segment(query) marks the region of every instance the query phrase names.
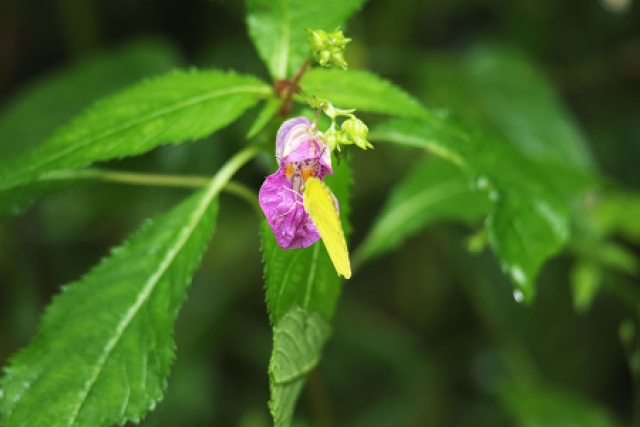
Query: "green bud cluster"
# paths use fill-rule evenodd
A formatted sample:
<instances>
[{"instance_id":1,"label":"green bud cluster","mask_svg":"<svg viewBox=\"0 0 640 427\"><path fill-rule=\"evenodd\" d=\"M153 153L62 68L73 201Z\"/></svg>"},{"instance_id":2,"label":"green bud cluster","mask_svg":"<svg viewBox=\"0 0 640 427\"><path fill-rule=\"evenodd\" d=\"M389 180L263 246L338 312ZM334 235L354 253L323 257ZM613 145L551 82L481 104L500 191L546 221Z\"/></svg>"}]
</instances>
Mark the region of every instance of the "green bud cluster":
<instances>
[{"instance_id":1,"label":"green bud cluster","mask_svg":"<svg viewBox=\"0 0 640 427\"><path fill-rule=\"evenodd\" d=\"M364 123L353 114L354 109L345 110L334 107L330 102L315 97L310 103L312 107L317 108L322 111L331 119L332 123L330 127L324 134L331 150L332 151L336 150L340 154L343 146L354 145L364 150L374 148L367 140L368 128ZM336 119L339 117L347 117L338 129Z\"/></svg>"},{"instance_id":2,"label":"green bud cluster","mask_svg":"<svg viewBox=\"0 0 640 427\"><path fill-rule=\"evenodd\" d=\"M308 39L315 61L320 65L324 67L329 67L334 66L347 69L347 64L344 58L344 53L346 46L353 39L345 37L339 27L335 31L327 33L323 30L315 30L307 29L309 35Z\"/></svg>"}]
</instances>

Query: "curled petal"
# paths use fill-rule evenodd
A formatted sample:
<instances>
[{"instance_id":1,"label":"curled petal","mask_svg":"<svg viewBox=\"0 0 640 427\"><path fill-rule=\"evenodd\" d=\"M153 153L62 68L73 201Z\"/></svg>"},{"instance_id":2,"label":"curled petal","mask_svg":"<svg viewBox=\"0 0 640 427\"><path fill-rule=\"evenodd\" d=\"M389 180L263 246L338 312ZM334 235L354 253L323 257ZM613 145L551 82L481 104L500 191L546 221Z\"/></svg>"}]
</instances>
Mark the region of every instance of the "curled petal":
<instances>
[{"instance_id":1,"label":"curled petal","mask_svg":"<svg viewBox=\"0 0 640 427\"><path fill-rule=\"evenodd\" d=\"M310 133L309 128L305 129L306 133L298 132L297 127L290 131L291 138L287 138L283 160L288 163L301 163L307 161L312 161L316 164L322 166L330 175L334 172L331 167L331 155L327 140L321 132Z\"/></svg>"},{"instance_id":2,"label":"curled petal","mask_svg":"<svg viewBox=\"0 0 640 427\"><path fill-rule=\"evenodd\" d=\"M275 235L277 242L281 248L286 249L303 248L315 243L320 237L316 227L304 209L300 195L292 190L291 185L287 179L282 168L267 178L259 191L259 203Z\"/></svg>"},{"instance_id":3,"label":"curled petal","mask_svg":"<svg viewBox=\"0 0 640 427\"><path fill-rule=\"evenodd\" d=\"M285 139L287 135L292 128L297 125L305 125L310 128L311 124L310 121L304 117L297 117L285 121L280 127L277 134L276 141L276 157L281 161L284 156Z\"/></svg>"}]
</instances>

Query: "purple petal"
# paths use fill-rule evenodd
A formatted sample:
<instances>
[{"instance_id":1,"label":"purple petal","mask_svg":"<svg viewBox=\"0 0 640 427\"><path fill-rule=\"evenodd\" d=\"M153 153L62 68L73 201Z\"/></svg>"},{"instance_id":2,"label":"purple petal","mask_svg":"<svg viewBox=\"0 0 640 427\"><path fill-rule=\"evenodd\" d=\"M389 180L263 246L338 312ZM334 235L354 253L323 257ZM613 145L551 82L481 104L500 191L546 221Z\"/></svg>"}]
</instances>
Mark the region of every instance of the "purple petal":
<instances>
[{"instance_id":1,"label":"purple petal","mask_svg":"<svg viewBox=\"0 0 640 427\"><path fill-rule=\"evenodd\" d=\"M299 163L307 161L313 161L312 165L320 165L328 170L329 174L334 174L331 165L331 158L330 149L326 143L322 134L312 135L307 127L301 126L292 128L285 141L285 146L282 160L287 163Z\"/></svg>"},{"instance_id":2,"label":"purple petal","mask_svg":"<svg viewBox=\"0 0 640 427\"><path fill-rule=\"evenodd\" d=\"M293 191L282 169L267 177L259 192L259 202L272 229L280 247L286 249L303 248L315 243L320 237L316 227L309 216L303 208L301 196Z\"/></svg>"},{"instance_id":3,"label":"purple petal","mask_svg":"<svg viewBox=\"0 0 640 427\"><path fill-rule=\"evenodd\" d=\"M307 118L303 117L297 117L285 121L280 127L277 134L276 141L276 157L280 160L282 160L284 149L286 135L288 134L292 127L301 124L303 124L310 128L311 123Z\"/></svg>"}]
</instances>

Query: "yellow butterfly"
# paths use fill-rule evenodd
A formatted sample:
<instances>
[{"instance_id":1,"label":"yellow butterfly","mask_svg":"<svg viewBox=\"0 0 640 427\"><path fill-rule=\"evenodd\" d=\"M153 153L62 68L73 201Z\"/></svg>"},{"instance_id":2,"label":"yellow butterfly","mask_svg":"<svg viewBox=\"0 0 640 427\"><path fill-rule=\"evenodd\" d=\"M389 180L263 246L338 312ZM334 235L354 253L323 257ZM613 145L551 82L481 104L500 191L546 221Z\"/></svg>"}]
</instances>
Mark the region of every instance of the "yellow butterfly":
<instances>
[{"instance_id":1,"label":"yellow butterfly","mask_svg":"<svg viewBox=\"0 0 640 427\"><path fill-rule=\"evenodd\" d=\"M351 277L351 269L347 245L337 209L331 192L321 180L312 176L307 179L303 192L303 205L305 210L309 215L316 226L323 241L333 264L338 274L348 279Z\"/></svg>"}]
</instances>

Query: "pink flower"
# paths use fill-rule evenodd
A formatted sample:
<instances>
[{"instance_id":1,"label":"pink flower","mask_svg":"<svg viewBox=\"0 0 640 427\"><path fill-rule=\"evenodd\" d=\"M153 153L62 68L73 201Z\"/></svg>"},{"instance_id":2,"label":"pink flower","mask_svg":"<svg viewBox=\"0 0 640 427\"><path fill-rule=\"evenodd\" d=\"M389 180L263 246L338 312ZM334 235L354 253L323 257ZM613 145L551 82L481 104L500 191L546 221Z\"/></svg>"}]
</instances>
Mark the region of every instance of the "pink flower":
<instances>
[{"instance_id":1,"label":"pink flower","mask_svg":"<svg viewBox=\"0 0 640 427\"><path fill-rule=\"evenodd\" d=\"M303 197L301 189L308 178L313 176L323 180L326 173L333 174L331 166L331 154L324 135L312 126L308 119L301 117L285 121L279 129L276 140L276 157L279 163L279 169L273 174L267 177L259 192L259 202L274 233L279 246L284 249L304 248L314 243L320 238L318 230L303 206Z\"/></svg>"}]
</instances>

